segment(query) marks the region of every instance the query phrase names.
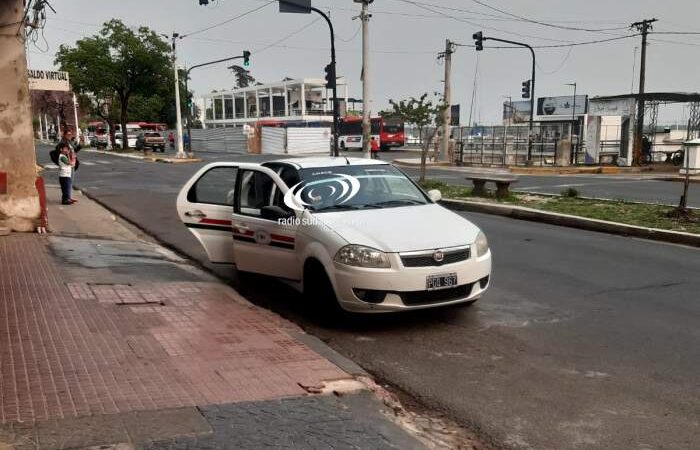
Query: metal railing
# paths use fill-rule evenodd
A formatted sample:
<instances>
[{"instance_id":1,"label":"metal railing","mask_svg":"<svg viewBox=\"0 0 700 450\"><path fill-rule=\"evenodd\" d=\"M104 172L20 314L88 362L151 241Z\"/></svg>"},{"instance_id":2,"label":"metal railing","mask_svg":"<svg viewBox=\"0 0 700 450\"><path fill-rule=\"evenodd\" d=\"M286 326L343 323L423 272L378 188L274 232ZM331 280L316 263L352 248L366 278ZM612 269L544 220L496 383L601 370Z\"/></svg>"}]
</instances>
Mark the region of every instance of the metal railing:
<instances>
[{"instance_id":1,"label":"metal railing","mask_svg":"<svg viewBox=\"0 0 700 450\"><path fill-rule=\"evenodd\" d=\"M519 126L489 126L487 127L454 127L451 132L456 144L456 159L458 164L471 165L502 166L515 166L528 164L529 136L527 127ZM530 164L538 166L552 166L557 164L557 149L563 139L569 139L568 128L565 124L543 124L533 129L533 138L530 159ZM584 164L584 148L578 137L574 134L572 145L572 154L566 164Z\"/></svg>"}]
</instances>

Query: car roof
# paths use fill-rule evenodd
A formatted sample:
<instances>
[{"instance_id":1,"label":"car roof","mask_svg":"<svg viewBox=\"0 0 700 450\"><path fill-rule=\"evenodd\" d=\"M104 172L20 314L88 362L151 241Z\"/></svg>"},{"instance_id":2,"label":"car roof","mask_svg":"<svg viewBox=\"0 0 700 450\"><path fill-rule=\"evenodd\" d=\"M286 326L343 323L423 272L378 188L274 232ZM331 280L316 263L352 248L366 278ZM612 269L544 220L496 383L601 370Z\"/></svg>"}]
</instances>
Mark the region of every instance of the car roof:
<instances>
[{"instance_id":1,"label":"car roof","mask_svg":"<svg viewBox=\"0 0 700 450\"><path fill-rule=\"evenodd\" d=\"M268 161L265 163L268 164L281 163L291 165L299 169L307 168L328 167L332 167L350 165L386 165L390 163L384 161L371 159L352 157L348 157L340 156L336 157L324 156L318 156L316 157L290 158Z\"/></svg>"}]
</instances>

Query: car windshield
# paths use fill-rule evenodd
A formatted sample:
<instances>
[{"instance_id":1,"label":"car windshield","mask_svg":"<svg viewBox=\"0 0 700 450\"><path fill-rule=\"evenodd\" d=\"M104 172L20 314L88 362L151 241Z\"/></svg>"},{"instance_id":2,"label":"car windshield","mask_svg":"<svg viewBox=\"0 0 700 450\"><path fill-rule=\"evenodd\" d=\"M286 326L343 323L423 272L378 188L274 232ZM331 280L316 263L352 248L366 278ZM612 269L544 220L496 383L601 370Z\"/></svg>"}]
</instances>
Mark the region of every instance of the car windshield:
<instances>
[{"instance_id":1,"label":"car windshield","mask_svg":"<svg viewBox=\"0 0 700 450\"><path fill-rule=\"evenodd\" d=\"M301 182L293 187L292 191L296 202L309 209L316 212L372 208L384 208L425 204L429 202L425 195L415 184L396 168L388 164L380 165L350 165L331 167L308 168L299 170Z\"/></svg>"}]
</instances>

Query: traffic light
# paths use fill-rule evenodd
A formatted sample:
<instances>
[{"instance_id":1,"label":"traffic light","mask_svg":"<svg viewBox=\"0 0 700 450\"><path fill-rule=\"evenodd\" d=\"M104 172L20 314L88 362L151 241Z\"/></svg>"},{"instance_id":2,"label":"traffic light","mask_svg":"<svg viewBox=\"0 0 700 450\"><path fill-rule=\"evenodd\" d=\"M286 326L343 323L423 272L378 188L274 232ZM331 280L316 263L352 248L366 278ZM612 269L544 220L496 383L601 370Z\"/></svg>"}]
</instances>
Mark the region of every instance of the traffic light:
<instances>
[{"instance_id":1,"label":"traffic light","mask_svg":"<svg viewBox=\"0 0 700 450\"><path fill-rule=\"evenodd\" d=\"M531 95L531 80L527 80L523 82L522 83L522 98L528 99Z\"/></svg>"},{"instance_id":2,"label":"traffic light","mask_svg":"<svg viewBox=\"0 0 700 450\"><path fill-rule=\"evenodd\" d=\"M250 65L250 59L251 52L247 50L246 50L244 51L243 52L243 63L244 67L249 67Z\"/></svg>"},{"instance_id":3,"label":"traffic light","mask_svg":"<svg viewBox=\"0 0 700 450\"><path fill-rule=\"evenodd\" d=\"M190 109L192 108L193 102L193 96L191 92L188 92L187 95L187 108Z\"/></svg>"},{"instance_id":4,"label":"traffic light","mask_svg":"<svg viewBox=\"0 0 700 450\"><path fill-rule=\"evenodd\" d=\"M325 67L325 72L326 88L327 88L331 89L335 87L336 83L335 67L333 63L329 64Z\"/></svg>"},{"instance_id":5,"label":"traffic light","mask_svg":"<svg viewBox=\"0 0 700 450\"><path fill-rule=\"evenodd\" d=\"M473 34L473 38L475 41L475 45L476 51L482 51L483 49L483 32L480 31Z\"/></svg>"}]
</instances>

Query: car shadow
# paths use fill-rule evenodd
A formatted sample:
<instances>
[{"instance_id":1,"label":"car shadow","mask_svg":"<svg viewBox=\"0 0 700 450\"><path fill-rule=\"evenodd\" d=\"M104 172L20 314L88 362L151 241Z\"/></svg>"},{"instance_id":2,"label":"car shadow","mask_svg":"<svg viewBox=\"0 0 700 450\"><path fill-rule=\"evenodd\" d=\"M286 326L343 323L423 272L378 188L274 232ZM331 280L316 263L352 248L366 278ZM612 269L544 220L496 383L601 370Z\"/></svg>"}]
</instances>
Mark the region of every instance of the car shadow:
<instances>
[{"instance_id":1,"label":"car shadow","mask_svg":"<svg viewBox=\"0 0 700 450\"><path fill-rule=\"evenodd\" d=\"M348 332L361 332L420 329L455 324L467 328L478 328L480 324L477 318L478 304L470 305L456 305L395 313L367 314L342 312L331 315L322 313L301 294L291 287L275 278L256 274L236 272L230 284L243 296L256 305L270 310L304 327L309 327Z\"/></svg>"}]
</instances>

